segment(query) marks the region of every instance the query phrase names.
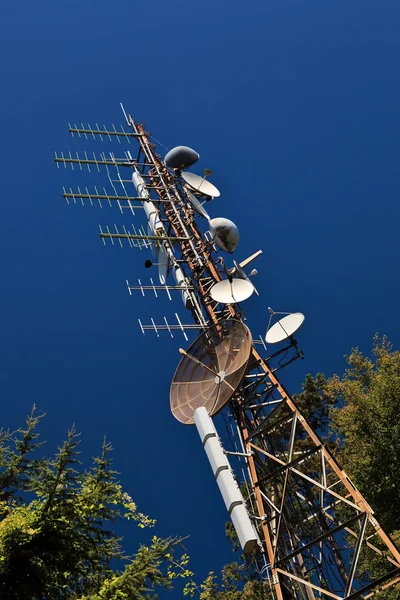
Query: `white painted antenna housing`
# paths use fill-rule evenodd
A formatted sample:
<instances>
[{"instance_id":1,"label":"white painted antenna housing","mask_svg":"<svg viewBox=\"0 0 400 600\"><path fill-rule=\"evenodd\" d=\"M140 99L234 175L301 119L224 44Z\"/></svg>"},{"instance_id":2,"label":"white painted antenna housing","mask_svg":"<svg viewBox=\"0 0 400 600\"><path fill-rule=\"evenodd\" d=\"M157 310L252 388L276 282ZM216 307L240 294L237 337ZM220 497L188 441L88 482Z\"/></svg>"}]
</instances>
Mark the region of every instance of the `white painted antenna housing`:
<instances>
[{"instance_id":1,"label":"white painted antenna housing","mask_svg":"<svg viewBox=\"0 0 400 600\"><path fill-rule=\"evenodd\" d=\"M161 230L166 236L166 232L163 224L160 218L158 209L153 202L151 202L148 191L145 186L144 181L140 174L134 171L132 175L132 180L137 192L139 196L143 198L143 207L150 227L153 235L157 235L157 232ZM173 253L172 246L169 242L164 241L163 245L167 258L173 265L172 273L176 283L179 287L186 288L187 284L185 276L181 268L178 267ZM189 294L186 290L182 290L182 300L186 308L190 308L192 304L192 301ZM165 283L165 276L160 277L160 283L164 285Z\"/></svg>"},{"instance_id":2,"label":"white painted antenna housing","mask_svg":"<svg viewBox=\"0 0 400 600\"><path fill-rule=\"evenodd\" d=\"M213 423L205 407L199 407L194 414L194 420L202 442L227 509L230 515L244 553L248 554L257 546L258 538L250 519L245 505L243 497L234 476L228 460L225 454Z\"/></svg>"}]
</instances>

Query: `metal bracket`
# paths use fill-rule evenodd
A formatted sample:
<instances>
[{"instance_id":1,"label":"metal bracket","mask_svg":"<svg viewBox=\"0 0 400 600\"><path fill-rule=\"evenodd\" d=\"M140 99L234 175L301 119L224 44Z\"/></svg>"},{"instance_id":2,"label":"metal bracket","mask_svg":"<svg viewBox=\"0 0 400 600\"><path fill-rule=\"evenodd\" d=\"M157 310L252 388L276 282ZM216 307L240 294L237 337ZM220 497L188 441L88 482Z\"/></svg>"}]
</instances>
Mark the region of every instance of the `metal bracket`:
<instances>
[{"instance_id":1,"label":"metal bracket","mask_svg":"<svg viewBox=\"0 0 400 600\"><path fill-rule=\"evenodd\" d=\"M253 452L248 453L236 452L231 451L223 450L224 454L229 455L247 457L251 457L253 454Z\"/></svg>"}]
</instances>

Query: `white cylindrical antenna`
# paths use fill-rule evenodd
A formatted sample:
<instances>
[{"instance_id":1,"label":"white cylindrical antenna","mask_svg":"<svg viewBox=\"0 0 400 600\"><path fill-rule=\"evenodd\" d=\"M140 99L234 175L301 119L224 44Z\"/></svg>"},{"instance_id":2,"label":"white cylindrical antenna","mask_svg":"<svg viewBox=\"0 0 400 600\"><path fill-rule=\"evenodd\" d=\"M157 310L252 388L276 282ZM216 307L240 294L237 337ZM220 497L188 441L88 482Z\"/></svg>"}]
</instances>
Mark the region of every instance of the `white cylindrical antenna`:
<instances>
[{"instance_id":1,"label":"white cylindrical antenna","mask_svg":"<svg viewBox=\"0 0 400 600\"><path fill-rule=\"evenodd\" d=\"M143 207L147 217L149 225L152 231L153 235L157 235L157 230L164 229L164 227L159 216L159 212L155 205L150 201L148 191L145 186L143 178L135 170L132 175L132 180L137 192L138 196L142 197L144 201L143 203Z\"/></svg>"},{"instance_id":2,"label":"white cylindrical antenna","mask_svg":"<svg viewBox=\"0 0 400 600\"><path fill-rule=\"evenodd\" d=\"M172 274L175 280L177 286L184 288L188 288L188 283L182 270L180 267L175 267L177 268L172 269ZM190 296L190 295L186 289L183 289L182 294L182 300L186 308L190 308L192 306L192 302Z\"/></svg>"},{"instance_id":3,"label":"white cylindrical antenna","mask_svg":"<svg viewBox=\"0 0 400 600\"><path fill-rule=\"evenodd\" d=\"M146 214L151 231L155 235L161 231L166 234L164 226L160 218L158 209L150 199L150 196L143 179L138 172L134 171L132 178L133 183L139 196L143 197L143 207ZM183 288L188 288L185 276L181 268L176 266L177 262L174 256L170 242L163 241L163 245L159 250L159 256L166 255L166 260L161 262L162 265L165 261L167 267L169 259L175 267L172 271L173 276L177 285ZM190 295L187 290L182 290L182 299L186 308L192 307L192 301ZM159 275L160 281L164 286L166 278L166 269L159 268Z\"/></svg>"},{"instance_id":4,"label":"white cylindrical antenna","mask_svg":"<svg viewBox=\"0 0 400 600\"><path fill-rule=\"evenodd\" d=\"M253 551L258 542L258 538L247 511L242 494L234 477L228 460L225 454L213 423L205 407L199 407L194 414L194 420L202 442L227 509L229 513L240 543L244 553L248 554Z\"/></svg>"}]
</instances>

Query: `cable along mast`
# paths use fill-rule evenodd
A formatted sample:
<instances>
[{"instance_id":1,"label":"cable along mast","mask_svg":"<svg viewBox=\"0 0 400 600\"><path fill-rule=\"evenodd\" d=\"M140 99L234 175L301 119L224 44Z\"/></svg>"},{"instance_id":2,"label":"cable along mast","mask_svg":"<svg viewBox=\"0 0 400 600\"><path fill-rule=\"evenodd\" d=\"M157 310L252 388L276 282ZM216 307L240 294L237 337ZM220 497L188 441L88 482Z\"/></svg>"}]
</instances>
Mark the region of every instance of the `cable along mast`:
<instances>
[{"instance_id":1,"label":"cable along mast","mask_svg":"<svg viewBox=\"0 0 400 600\"><path fill-rule=\"evenodd\" d=\"M115 206L136 219L136 210L144 216L141 226L100 226L100 236L103 242L153 251L153 260L146 260L145 267L157 267L158 281L127 283L129 293L163 295L182 304L192 318L188 324L175 312L176 323L164 318L163 322L139 323L142 333L152 331L158 336L164 331L173 338L181 333L188 342L187 331L196 330L198 336L187 350L180 348L181 358L172 382L170 398L172 414L182 423L195 424L244 552L253 555L262 579L270 582L271 592L277 600L351 599L368 598L400 581L400 553L376 520L372 509L307 422L276 375L277 371L303 356L294 335L305 320L301 313L276 313L270 308L270 320L265 338L253 339L240 304L257 291L251 279L257 272L246 273L245 269L261 254L260 250L246 259L228 266L221 253L233 254L239 242L238 227L227 218L209 218L209 205L221 193L208 179L212 172L207 168L201 176L188 170L200 159L197 151L181 145L169 151L164 158L156 152L156 143L144 127L127 114L121 104L125 123L120 129L113 127L69 126L71 135L130 146L137 142L137 153L126 149L120 158L112 152L89 155L85 152L55 155L56 166L105 173L107 187L63 189L66 202ZM221 410L230 418L236 437L236 451L225 451L211 418ZM243 478L235 477L230 462L237 459L241 462ZM380 574L375 580L367 568L371 563ZM275 352L268 350L272 344L277 344Z\"/></svg>"}]
</instances>

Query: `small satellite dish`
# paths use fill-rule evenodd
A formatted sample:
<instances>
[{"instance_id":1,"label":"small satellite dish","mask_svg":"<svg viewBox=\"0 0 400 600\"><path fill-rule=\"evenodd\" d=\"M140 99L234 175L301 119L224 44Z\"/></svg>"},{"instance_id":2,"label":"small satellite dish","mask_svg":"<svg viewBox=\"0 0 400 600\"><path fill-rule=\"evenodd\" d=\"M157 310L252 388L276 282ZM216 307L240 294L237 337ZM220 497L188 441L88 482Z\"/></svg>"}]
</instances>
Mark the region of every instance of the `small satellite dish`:
<instances>
[{"instance_id":1,"label":"small satellite dish","mask_svg":"<svg viewBox=\"0 0 400 600\"><path fill-rule=\"evenodd\" d=\"M240 265L234 260L233 262L235 267L236 275L237 273L238 277L249 282L250 282L253 287L253 289L257 296L259 296L259 294L253 283L251 281L248 276ZM249 274L251 275L255 275L258 273L257 270L253 269L253 271Z\"/></svg>"},{"instance_id":2,"label":"small satellite dish","mask_svg":"<svg viewBox=\"0 0 400 600\"><path fill-rule=\"evenodd\" d=\"M158 273L160 284L165 285L168 274L169 267L169 263L167 255L164 246L160 245L157 252Z\"/></svg>"},{"instance_id":3,"label":"small satellite dish","mask_svg":"<svg viewBox=\"0 0 400 600\"><path fill-rule=\"evenodd\" d=\"M190 172L183 172L181 175L185 182L193 189L203 195L213 198L220 196L220 192L216 187L206 180L206 175L203 177Z\"/></svg>"},{"instance_id":4,"label":"small satellite dish","mask_svg":"<svg viewBox=\"0 0 400 600\"><path fill-rule=\"evenodd\" d=\"M186 193L189 199L191 204L196 211L202 216L208 220L210 220L210 217L205 209L201 203L197 198L189 189L185 188Z\"/></svg>"},{"instance_id":5,"label":"small satellite dish","mask_svg":"<svg viewBox=\"0 0 400 600\"><path fill-rule=\"evenodd\" d=\"M232 278L232 280L226 279L215 284L210 291L211 297L216 301L225 304L233 304L241 302L249 298L254 293L254 287L251 282L243 279L236 278Z\"/></svg>"},{"instance_id":6,"label":"small satellite dish","mask_svg":"<svg viewBox=\"0 0 400 600\"><path fill-rule=\"evenodd\" d=\"M272 344L279 343L292 336L296 333L303 323L306 317L301 313L293 313L286 316L279 320L267 331L265 339L266 342Z\"/></svg>"},{"instance_id":7,"label":"small satellite dish","mask_svg":"<svg viewBox=\"0 0 400 600\"><path fill-rule=\"evenodd\" d=\"M176 419L185 424L194 424L194 411L200 407L205 407L211 416L216 414L234 395L242 380L251 354L252 346L252 337L248 328L240 321L233 319L229 319L219 324L211 327L199 335L187 351L179 350L183 356L173 378L170 390L170 402L171 410Z\"/></svg>"},{"instance_id":8,"label":"small satellite dish","mask_svg":"<svg viewBox=\"0 0 400 600\"><path fill-rule=\"evenodd\" d=\"M237 227L233 222L225 218L213 218L209 223L210 232L215 243L223 250L229 253L233 253L239 242L239 233Z\"/></svg>"},{"instance_id":9,"label":"small satellite dish","mask_svg":"<svg viewBox=\"0 0 400 600\"><path fill-rule=\"evenodd\" d=\"M169 168L178 169L184 169L189 167L196 163L200 157L198 153L192 149L188 147L184 146L179 146L172 149L166 154L165 159L165 163Z\"/></svg>"}]
</instances>

